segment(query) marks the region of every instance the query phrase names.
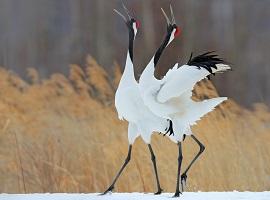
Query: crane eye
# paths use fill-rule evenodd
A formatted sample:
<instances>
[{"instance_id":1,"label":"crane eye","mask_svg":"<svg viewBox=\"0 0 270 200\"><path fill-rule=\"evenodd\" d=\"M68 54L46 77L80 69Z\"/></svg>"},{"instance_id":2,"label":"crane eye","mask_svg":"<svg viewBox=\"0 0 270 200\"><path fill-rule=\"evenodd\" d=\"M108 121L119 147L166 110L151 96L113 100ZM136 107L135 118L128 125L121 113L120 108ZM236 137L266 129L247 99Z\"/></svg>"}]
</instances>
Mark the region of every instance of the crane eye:
<instances>
[{"instance_id":1,"label":"crane eye","mask_svg":"<svg viewBox=\"0 0 270 200\"><path fill-rule=\"evenodd\" d=\"M176 37L180 35L181 33L180 27L179 29L177 26L174 34L174 37Z\"/></svg>"},{"instance_id":2,"label":"crane eye","mask_svg":"<svg viewBox=\"0 0 270 200\"><path fill-rule=\"evenodd\" d=\"M136 23L136 28L138 29L140 27L140 23L137 19L135 23Z\"/></svg>"}]
</instances>

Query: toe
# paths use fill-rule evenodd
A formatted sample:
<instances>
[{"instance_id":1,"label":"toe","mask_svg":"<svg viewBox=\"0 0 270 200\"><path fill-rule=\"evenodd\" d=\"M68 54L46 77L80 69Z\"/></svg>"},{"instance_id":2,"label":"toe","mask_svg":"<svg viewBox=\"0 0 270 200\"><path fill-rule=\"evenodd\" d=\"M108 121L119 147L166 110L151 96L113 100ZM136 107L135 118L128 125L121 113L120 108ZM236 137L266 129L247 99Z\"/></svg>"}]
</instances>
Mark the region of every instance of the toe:
<instances>
[{"instance_id":1,"label":"toe","mask_svg":"<svg viewBox=\"0 0 270 200\"><path fill-rule=\"evenodd\" d=\"M161 194L163 190L161 188L155 193L153 194L157 195L160 195Z\"/></svg>"},{"instance_id":2,"label":"toe","mask_svg":"<svg viewBox=\"0 0 270 200\"><path fill-rule=\"evenodd\" d=\"M173 197L176 198L174 197L179 197L181 195L179 194L183 194L179 191L178 193L178 191L176 192L175 193Z\"/></svg>"}]
</instances>

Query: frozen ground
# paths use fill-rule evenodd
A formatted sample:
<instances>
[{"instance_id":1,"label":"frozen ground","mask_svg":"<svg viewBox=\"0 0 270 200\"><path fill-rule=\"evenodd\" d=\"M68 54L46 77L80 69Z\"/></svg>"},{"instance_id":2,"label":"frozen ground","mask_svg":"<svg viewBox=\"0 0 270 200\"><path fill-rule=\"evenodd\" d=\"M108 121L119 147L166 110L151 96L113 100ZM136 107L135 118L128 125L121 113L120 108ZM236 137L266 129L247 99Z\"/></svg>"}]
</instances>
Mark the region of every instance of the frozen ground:
<instances>
[{"instance_id":1,"label":"frozen ground","mask_svg":"<svg viewBox=\"0 0 270 200\"><path fill-rule=\"evenodd\" d=\"M173 194L169 193L165 193L161 195L156 196L152 194L146 193L148 194L138 193L117 193L109 194L104 196L100 196L96 193L88 194L62 194L57 194L0 194L0 200L166 200L171 199ZM270 192L186 192L178 199L189 200L270 200Z\"/></svg>"}]
</instances>

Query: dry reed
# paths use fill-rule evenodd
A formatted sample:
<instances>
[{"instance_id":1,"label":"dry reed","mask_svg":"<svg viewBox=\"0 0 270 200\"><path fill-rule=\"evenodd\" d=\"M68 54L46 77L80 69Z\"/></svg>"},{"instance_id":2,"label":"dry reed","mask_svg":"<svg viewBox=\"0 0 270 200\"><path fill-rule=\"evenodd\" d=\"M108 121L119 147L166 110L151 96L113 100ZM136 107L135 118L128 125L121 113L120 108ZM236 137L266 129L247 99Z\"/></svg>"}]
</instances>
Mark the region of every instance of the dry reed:
<instances>
[{"instance_id":1,"label":"dry reed","mask_svg":"<svg viewBox=\"0 0 270 200\"><path fill-rule=\"evenodd\" d=\"M115 74L112 78L99 66L93 58L88 57L85 70L75 64L71 66L69 78L61 74L53 74L49 79L40 80L38 72L33 69L28 70L30 84L13 73L3 68L0 69L0 180L0 192L16 193L21 192L101 192L106 188L125 158L127 147L127 123L118 120L113 103L114 92L121 75L119 66L115 67ZM188 191L200 190L204 191L215 190L219 191L234 190L248 190L257 191L270 190L270 142L270 113L268 107L262 104L255 104L253 110L248 110L229 100L202 120L193 130L206 146L206 150L201 159L192 168L188 178ZM138 139L135 144L131 162L117 184L116 190L124 192L137 191L151 192L155 190L153 172L149 152L142 140ZM165 191L174 191L177 157L176 145L165 138L155 134L152 141L157 160L162 185ZM217 96L214 86L207 80L199 83L194 92L194 98L199 99ZM188 138L184 143L184 166L190 161L199 148Z\"/></svg>"}]
</instances>

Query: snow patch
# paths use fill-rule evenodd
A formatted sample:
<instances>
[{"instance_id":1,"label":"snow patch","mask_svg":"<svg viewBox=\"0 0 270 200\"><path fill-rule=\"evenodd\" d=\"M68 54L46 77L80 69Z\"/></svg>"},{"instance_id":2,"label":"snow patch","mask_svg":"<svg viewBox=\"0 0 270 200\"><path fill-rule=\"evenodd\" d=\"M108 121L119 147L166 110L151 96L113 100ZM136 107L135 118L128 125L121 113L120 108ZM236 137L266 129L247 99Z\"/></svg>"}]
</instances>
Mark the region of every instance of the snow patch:
<instances>
[{"instance_id":1,"label":"snow patch","mask_svg":"<svg viewBox=\"0 0 270 200\"><path fill-rule=\"evenodd\" d=\"M0 194L0 200L139 200L166 200L170 199L173 195L172 193L165 193L161 195L154 195L150 193L115 193L111 194L103 195L102 196L97 193L83 194L71 194L59 193L53 194L45 193L43 194ZM270 200L270 192L186 192L179 197L184 200Z\"/></svg>"}]
</instances>

